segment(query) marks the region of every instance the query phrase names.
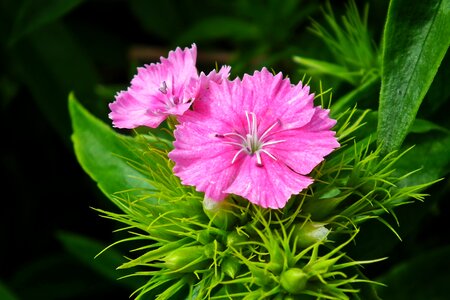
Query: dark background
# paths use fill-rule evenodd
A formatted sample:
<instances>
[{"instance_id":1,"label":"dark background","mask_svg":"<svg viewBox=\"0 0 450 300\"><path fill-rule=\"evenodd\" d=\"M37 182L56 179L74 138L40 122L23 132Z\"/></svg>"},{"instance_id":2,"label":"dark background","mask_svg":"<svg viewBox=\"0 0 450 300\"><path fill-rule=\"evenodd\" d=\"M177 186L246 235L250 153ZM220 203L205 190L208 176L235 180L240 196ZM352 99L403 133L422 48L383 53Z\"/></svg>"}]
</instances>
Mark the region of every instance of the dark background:
<instances>
[{"instance_id":1,"label":"dark background","mask_svg":"<svg viewBox=\"0 0 450 300\"><path fill-rule=\"evenodd\" d=\"M74 155L70 138L71 126L67 108L68 93L73 91L82 104L94 114L109 124L107 104L114 100L114 94L127 86L138 65L156 61L174 47L187 47L196 42L199 54L199 69L206 72L213 68L216 62L231 64L233 77L266 66L287 74L294 79L299 77L298 68L292 61L292 55L302 55L320 58L330 58L324 46L306 30L310 23L310 17L321 19L319 7L324 1L287 1L283 5L278 1L125 1L114 0L68 1L66 5L53 1L2 1L0 9L1 39L0 81L2 142L1 153L2 190L0 213L0 283L19 299L83 299L112 297L127 299L132 291L128 286L119 284L72 253L63 242L65 234L71 233L95 240L105 246L115 241L117 237L111 232L118 226L111 221L100 218L92 208L115 210L111 203L99 192L95 184L81 168ZM368 238L359 241L360 255L366 259L378 258L378 254L390 256L387 261L366 267L367 273L371 278L383 275L397 264L420 255L428 250L449 245L448 224L450 207L448 203L449 187L448 180L443 180L427 191L432 195L423 203L416 203L398 210L401 226L399 231L404 240L401 244L383 225L368 224L360 233ZM379 42L387 8L387 1L370 1L370 13L369 26L375 42ZM447 126L443 110L432 115L436 123ZM334 1L332 6L339 12L343 11L344 3ZM344 84L336 86L337 95L350 88ZM376 241L375 245L367 240Z\"/></svg>"}]
</instances>

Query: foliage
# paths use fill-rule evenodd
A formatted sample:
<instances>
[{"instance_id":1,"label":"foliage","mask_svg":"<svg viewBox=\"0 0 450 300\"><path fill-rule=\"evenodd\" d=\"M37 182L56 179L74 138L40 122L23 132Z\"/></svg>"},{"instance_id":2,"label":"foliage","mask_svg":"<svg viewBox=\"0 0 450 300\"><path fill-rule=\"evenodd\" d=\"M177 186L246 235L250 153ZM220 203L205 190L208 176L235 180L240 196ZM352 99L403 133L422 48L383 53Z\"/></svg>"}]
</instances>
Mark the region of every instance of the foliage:
<instances>
[{"instance_id":1,"label":"foliage","mask_svg":"<svg viewBox=\"0 0 450 300\"><path fill-rule=\"evenodd\" d=\"M11 195L3 200L1 233L5 240L2 255L0 294L7 299L43 298L48 299L105 297L131 294L144 296L179 294L197 296L203 291L217 297L241 293L244 286L256 297L278 292L287 298L301 290L302 298L324 296L340 298L383 299L446 299L448 291L445 269L450 241L446 232L448 216L449 126L447 115L450 92L448 81L449 10L448 1L429 0L414 4L401 0L382 1L318 2L302 0L282 1L128 1L44 1L5 1L0 3L1 70L0 87L5 144L2 148L2 171ZM203 213L198 192L181 185L170 173L170 163L163 154L170 150L170 134L158 131L114 132L109 125L107 104L130 77L137 64L152 62L152 57L132 56L137 45L146 44L168 49L195 41L213 57L201 63L229 63L237 76L265 65L294 78L312 77L311 85L335 118L339 118L338 133L344 146L312 173L317 180L313 187L297 196L285 210L268 212L248 205L237 198L231 200L224 216ZM187 251L200 254L178 274L172 271L187 261L180 260ZM321 98L321 84L333 91L333 100ZM100 223L97 214L120 222ZM69 116L66 98L73 90L80 102L71 95ZM102 193L87 180L84 171L93 178ZM181 234L183 247L176 251L167 250L177 246ZM297 241L318 238L306 246ZM197 213L197 220L186 214L187 209ZM106 247L118 239L126 242ZM193 266L202 272L188 273ZM156 246L168 245L158 252ZM296 278L294 287L288 278ZM388 285L372 285L373 281Z\"/></svg>"}]
</instances>

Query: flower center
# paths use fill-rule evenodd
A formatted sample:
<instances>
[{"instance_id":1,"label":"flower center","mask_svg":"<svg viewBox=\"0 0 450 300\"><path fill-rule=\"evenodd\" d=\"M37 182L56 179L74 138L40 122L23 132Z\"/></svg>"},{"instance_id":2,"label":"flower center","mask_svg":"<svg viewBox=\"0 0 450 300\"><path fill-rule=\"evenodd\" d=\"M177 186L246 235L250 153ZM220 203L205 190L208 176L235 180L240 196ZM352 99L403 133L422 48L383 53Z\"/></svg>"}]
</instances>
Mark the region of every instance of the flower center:
<instances>
[{"instance_id":1,"label":"flower center","mask_svg":"<svg viewBox=\"0 0 450 300\"><path fill-rule=\"evenodd\" d=\"M273 129L282 123L278 120L270 126L260 135L258 133L258 122L255 113L246 111L245 113L247 122L246 134L241 134L236 132L232 132L223 134L216 134L215 136L222 139L226 139L223 142L237 147L237 151L232 160L233 164L241 153L247 154L251 156L256 155L256 162L257 166L263 166L261 155L262 152L274 160L278 159L268 151L267 146L284 142L284 140L272 140L269 135Z\"/></svg>"},{"instance_id":2,"label":"flower center","mask_svg":"<svg viewBox=\"0 0 450 300\"><path fill-rule=\"evenodd\" d=\"M158 90L163 94L166 95L165 100L165 104L167 108L171 108L181 103L180 99L176 96L170 95L168 95L168 88L166 82L167 81L162 81L161 85Z\"/></svg>"}]
</instances>

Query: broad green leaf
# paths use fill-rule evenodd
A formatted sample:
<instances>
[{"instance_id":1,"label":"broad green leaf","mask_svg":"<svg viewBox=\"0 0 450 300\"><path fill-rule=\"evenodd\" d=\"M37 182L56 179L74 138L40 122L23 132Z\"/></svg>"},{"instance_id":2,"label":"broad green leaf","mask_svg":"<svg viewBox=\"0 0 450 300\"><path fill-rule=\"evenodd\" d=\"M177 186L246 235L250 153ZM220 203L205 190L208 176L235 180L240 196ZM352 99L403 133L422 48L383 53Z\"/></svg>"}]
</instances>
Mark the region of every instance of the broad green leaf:
<instances>
[{"instance_id":1,"label":"broad green leaf","mask_svg":"<svg viewBox=\"0 0 450 300\"><path fill-rule=\"evenodd\" d=\"M16 18L12 33L10 39L10 44L13 44L26 35L60 18L72 10L83 2L83 0L66 0L62 1L58 0L51 0L39 1L30 0L26 1L22 1L22 6Z\"/></svg>"},{"instance_id":2,"label":"broad green leaf","mask_svg":"<svg viewBox=\"0 0 450 300\"><path fill-rule=\"evenodd\" d=\"M67 232L62 232L62 231L57 234L59 240L67 251L88 267L99 273L104 277L113 281L116 281L120 276L127 275L116 268L119 266L124 263L125 259L122 255L113 249L109 249L103 253L102 251L108 246L100 242L93 239L78 234ZM117 282L132 289L136 289L140 287L142 282L134 279L130 280L124 279ZM102 252L100 256L96 256L101 252Z\"/></svg>"},{"instance_id":3,"label":"broad green leaf","mask_svg":"<svg viewBox=\"0 0 450 300\"><path fill-rule=\"evenodd\" d=\"M389 272L377 279L379 281L385 283L388 287L379 287L378 292L382 299L389 300L415 300L432 299L441 300L448 299L450 291L449 287L450 277L450 258L450 246L428 251L421 255L408 260L393 267Z\"/></svg>"},{"instance_id":4,"label":"broad green leaf","mask_svg":"<svg viewBox=\"0 0 450 300\"><path fill-rule=\"evenodd\" d=\"M5 300L18 300L18 299L12 291L1 281L0 282L0 299Z\"/></svg>"},{"instance_id":5,"label":"broad green leaf","mask_svg":"<svg viewBox=\"0 0 450 300\"><path fill-rule=\"evenodd\" d=\"M382 64L382 81L379 106L378 141L383 146L383 152L386 153L399 148L407 134L412 124L420 105L430 86L450 43L450 2L446 0L431 0L417 1L412 6L409 0L391 0L387 20L385 25Z\"/></svg>"},{"instance_id":6,"label":"broad green leaf","mask_svg":"<svg viewBox=\"0 0 450 300\"><path fill-rule=\"evenodd\" d=\"M134 152L125 145L125 142L133 145L135 139L116 133L112 128L101 121L88 112L76 99L74 95L70 93L69 100L69 110L72 121L73 131L72 139L76 156L80 164L85 171L96 182L103 193L117 204L113 194L119 192L126 191L137 196L141 194L140 189L150 189L151 187L144 179L142 174L132 167L126 160L132 160L139 161Z\"/></svg>"}]
</instances>

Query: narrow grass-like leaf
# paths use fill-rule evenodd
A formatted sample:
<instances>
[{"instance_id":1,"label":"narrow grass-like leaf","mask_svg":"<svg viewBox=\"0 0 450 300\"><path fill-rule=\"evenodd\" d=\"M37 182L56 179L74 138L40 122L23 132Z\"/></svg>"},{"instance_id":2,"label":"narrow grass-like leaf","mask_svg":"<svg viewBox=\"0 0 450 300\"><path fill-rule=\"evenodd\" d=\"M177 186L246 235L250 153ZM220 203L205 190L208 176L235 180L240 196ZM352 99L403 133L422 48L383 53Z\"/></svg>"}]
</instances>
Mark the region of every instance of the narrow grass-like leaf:
<instances>
[{"instance_id":1,"label":"narrow grass-like leaf","mask_svg":"<svg viewBox=\"0 0 450 300\"><path fill-rule=\"evenodd\" d=\"M378 135L378 141L382 148L382 153L387 153L399 148L411 127L420 105L430 86L441 62L449 46L450 40L450 2L443 0L427 0L416 2L413 6L408 0L393 0L390 4L384 34L382 73L382 81L379 106Z\"/></svg>"}]
</instances>

